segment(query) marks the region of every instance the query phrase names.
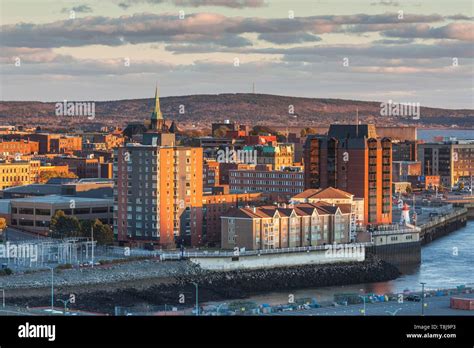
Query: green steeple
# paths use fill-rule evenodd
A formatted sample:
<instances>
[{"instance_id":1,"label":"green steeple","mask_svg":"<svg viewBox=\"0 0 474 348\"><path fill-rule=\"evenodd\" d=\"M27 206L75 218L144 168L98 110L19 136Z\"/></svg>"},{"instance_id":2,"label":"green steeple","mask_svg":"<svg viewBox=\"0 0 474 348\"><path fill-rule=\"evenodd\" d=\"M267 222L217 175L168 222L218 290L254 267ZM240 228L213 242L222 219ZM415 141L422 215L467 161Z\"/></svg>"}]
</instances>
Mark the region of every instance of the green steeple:
<instances>
[{"instance_id":1,"label":"green steeple","mask_svg":"<svg viewBox=\"0 0 474 348\"><path fill-rule=\"evenodd\" d=\"M163 116L161 112L160 105L158 89L157 85L156 87L155 96L155 106L151 116L151 120L163 120Z\"/></svg>"}]
</instances>

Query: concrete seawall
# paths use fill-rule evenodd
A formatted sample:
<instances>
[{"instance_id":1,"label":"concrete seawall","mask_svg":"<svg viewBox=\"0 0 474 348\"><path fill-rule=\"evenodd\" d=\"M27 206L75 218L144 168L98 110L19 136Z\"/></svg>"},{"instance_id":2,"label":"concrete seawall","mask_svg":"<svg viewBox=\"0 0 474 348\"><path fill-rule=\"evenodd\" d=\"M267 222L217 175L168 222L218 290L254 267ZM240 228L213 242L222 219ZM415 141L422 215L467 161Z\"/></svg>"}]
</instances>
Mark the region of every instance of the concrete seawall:
<instances>
[{"instance_id":1,"label":"concrete seawall","mask_svg":"<svg viewBox=\"0 0 474 348\"><path fill-rule=\"evenodd\" d=\"M419 242L404 243L384 245L375 247L368 248L367 252L375 255L381 259L395 266L400 270L407 269L411 268L408 266L416 265L420 264L421 260L421 243Z\"/></svg>"},{"instance_id":2,"label":"concrete seawall","mask_svg":"<svg viewBox=\"0 0 474 348\"><path fill-rule=\"evenodd\" d=\"M365 249L366 245L362 244L346 245L328 245L327 249L282 253L266 254L231 256L190 257L189 260L198 265L205 270L224 271L239 270L266 269L304 265L315 265L332 264L352 262L360 262L365 260Z\"/></svg>"},{"instance_id":3,"label":"concrete seawall","mask_svg":"<svg viewBox=\"0 0 474 348\"><path fill-rule=\"evenodd\" d=\"M439 217L436 217L431 221L425 224L419 226L421 229L420 237L421 245L424 245L432 241L448 234L461 228L466 226L468 218L468 212L466 208L458 208L451 213L447 215Z\"/></svg>"}]
</instances>

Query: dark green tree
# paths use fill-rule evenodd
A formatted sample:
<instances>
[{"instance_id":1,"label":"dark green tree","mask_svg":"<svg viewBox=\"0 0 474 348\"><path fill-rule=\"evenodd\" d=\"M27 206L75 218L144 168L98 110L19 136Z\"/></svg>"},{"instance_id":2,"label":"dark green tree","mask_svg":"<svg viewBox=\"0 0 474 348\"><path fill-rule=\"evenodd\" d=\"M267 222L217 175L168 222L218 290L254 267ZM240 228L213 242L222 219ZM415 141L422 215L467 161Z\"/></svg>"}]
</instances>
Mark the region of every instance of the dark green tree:
<instances>
[{"instance_id":1,"label":"dark green tree","mask_svg":"<svg viewBox=\"0 0 474 348\"><path fill-rule=\"evenodd\" d=\"M81 236L90 238L92 236L92 232L91 227L93 228L93 236L98 245L112 244L114 240L113 232L109 225L103 224L100 220L96 219L94 220L85 220L81 222Z\"/></svg>"},{"instance_id":2,"label":"dark green tree","mask_svg":"<svg viewBox=\"0 0 474 348\"><path fill-rule=\"evenodd\" d=\"M75 217L66 215L63 210L58 210L54 215L51 220L50 226L52 233L52 237L56 238L77 237L81 234L80 224L79 220Z\"/></svg>"}]
</instances>

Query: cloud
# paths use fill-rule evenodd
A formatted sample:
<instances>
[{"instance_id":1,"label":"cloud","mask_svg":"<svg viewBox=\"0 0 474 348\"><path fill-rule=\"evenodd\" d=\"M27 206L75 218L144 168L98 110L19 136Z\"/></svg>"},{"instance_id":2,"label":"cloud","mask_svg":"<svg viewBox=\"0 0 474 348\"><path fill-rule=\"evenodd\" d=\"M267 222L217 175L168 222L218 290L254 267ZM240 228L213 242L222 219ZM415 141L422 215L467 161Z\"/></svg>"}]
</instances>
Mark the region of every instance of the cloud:
<instances>
[{"instance_id":1,"label":"cloud","mask_svg":"<svg viewBox=\"0 0 474 348\"><path fill-rule=\"evenodd\" d=\"M474 24L470 23L452 23L441 27L432 27L427 24L418 24L381 32L382 35L390 37L413 38L442 39L451 39L465 41L474 41Z\"/></svg>"},{"instance_id":2,"label":"cloud","mask_svg":"<svg viewBox=\"0 0 474 348\"><path fill-rule=\"evenodd\" d=\"M172 43L192 43L196 42L217 43L224 46L234 47L250 46L252 42L238 35L246 33L262 34L272 42L285 41L285 34L290 41L291 35L302 35L301 41L307 41L311 35L360 31L390 30L409 23L429 23L444 20L440 15L405 15L402 24L396 14L367 15L363 14L340 16L322 16L298 17L293 19L281 18L230 17L213 13L199 13L187 15L181 20L176 14L158 14L142 13L115 18L99 16L78 18L42 24L22 23L1 26L0 40L4 46L19 47L74 47L90 45L98 45L117 46L126 44L153 43L159 42Z\"/></svg>"},{"instance_id":3,"label":"cloud","mask_svg":"<svg viewBox=\"0 0 474 348\"><path fill-rule=\"evenodd\" d=\"M384 39L380 40L376 40L371 43L374 44L379 44L392 45L409 44L414 42L414 39L395 39L397 40L391 39Z\"/></svg>"},{"instance_id":4,"label":"cloud","mask_svg":"<svg viewBox=\"0 0 474 348\"><path fill-rule=\"evenodd\" d=\"M385 59L435 59L456 57L465 58L472 58L474 55L474 46L466 42L453 42L439 42L435 45L425 44L412 44L408 43L395 45L377 44L344 44L304 46L300 46L288 48L279 47L259 48L248 47L236 48L221 47L213 45L183 44L184 45L166 45L165 49L176 54L199 53L224 52L231 52L235 54L283 55L284 61L294 61L311 62L320 61L322 57L330 59L334 61L339 61L344 57L367 57Z\"/></svg>"},{"instance_id":5,"label":"cloud","mask_svg":"<svg viewBox=\"0 0 474 348\"><path fill-rule=\"evenodd\" d=\"M390 0L379 0L381 1L371 3L370 5L373 6L391 6L398 7L400 5L398 1Z\"/></svg>"},{"instance_id":6,"label":"cloud","mask_svg":"<svg viewBox=\"0 0 474 348\"><path fill-rule=\"evenodd\" d=\"M4 47L0 52L0 63L5 64L13 64L19 57L21 65L22 64L61 63L70 63L74 60L71 56L56 54L52 49L38 48L16 47Z\"/></svg>"},{"instance_id":7,"label":"cloud","mask_svg":"<svg viewBox=\"0 0 474 348\"><path fill-rule=\"evenodd\" d=\"M158 4L169 3L181 7L203 7L207 6L220 7L225 7L237 9L250 8L255 8L267 6L264 0L125 0L118 4L121 8L126 9L130 7L135 4L143 3L154 4Z\"/></svg>"},{"instance_id":8,"label":"cloud","mask_svg":"<svg viewBox=\"0 0 474 348\"><path fill-rule=\"evenodd\" d=\"M85 4L83 5L81 5L75 6L71 8L63 8L61 12L63 13L67 13L71 11L73 11L79 13L89 13L93 12L91 7Z\"/></svg>"},{"instance_id":9,"label":"cloud","mask_svg":"<svg viewBox=\"0 0 474 348\"><path fill-rule=\"evenodd\" d=\"M312 42L321 41L320 37L307 33L266 33L258 35L258 39L277 44L294 44L306 42Z\"/></svg>"},{"instance_id":10,"label":"cloud","mask_svg":"<svg viewBox=\"0 0 474 348\"><path fill-rule=\"evenodd\" d=\"M100 17L88 17L72 19L45 24L31 24L21 23L14 25L3 26L0 35L2 45L16 47L41 47L45 48L62 47L76 47L90 45L96 45L119 46L129 43L133 44L163 42L214 42L224 46L228 45L238 47L246 45L252 45L250 41L237 34L215 29L223 27L227 28L235 24L227 23L227 17L216 14L199 13L187 16L182 20L173 15L138 14L116 18Z\"/></svg>"}]
</instances>

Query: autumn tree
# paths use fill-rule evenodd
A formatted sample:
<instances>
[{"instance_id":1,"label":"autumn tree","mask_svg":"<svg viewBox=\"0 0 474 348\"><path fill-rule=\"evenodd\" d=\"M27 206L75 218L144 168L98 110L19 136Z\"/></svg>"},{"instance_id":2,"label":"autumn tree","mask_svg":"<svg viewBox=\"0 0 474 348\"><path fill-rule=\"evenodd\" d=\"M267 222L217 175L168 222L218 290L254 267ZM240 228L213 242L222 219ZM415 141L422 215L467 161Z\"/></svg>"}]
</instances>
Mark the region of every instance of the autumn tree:
<instances>
[{"instance_id":1,"label":"autumn tree","mask_svg":"<svg viewBox=\"0 0 474 348\"><path fill-rule=\"evenodd\" d=\"M41 183L45 183L49 180L53 178L77 178L77 177L74 173L70 172L52 171L42 171L40 174L39 178L39 182Z\"/></svg>"},{"instance_id":2,"label":"autumn tree","mask_svg":"<svg viewBox=\"0 0 474 348\"><path fill-rule=\"evenodd\" d=\"M219 126L214 132L214 136L218 138L224 138L226 136L228 129L228 128L224 126Z\"/></svg>"},{"instance_id":3,"label":"autumn tree","mask_svg":"<svg viewBox=\"0 0 474 348\"><path fill-rule=\"evenodd\" d=\"M4 238L3 237L4 231L7 227L6 220L5 218L0 217L0 239Z\"/></svg>"}]
</instances>

